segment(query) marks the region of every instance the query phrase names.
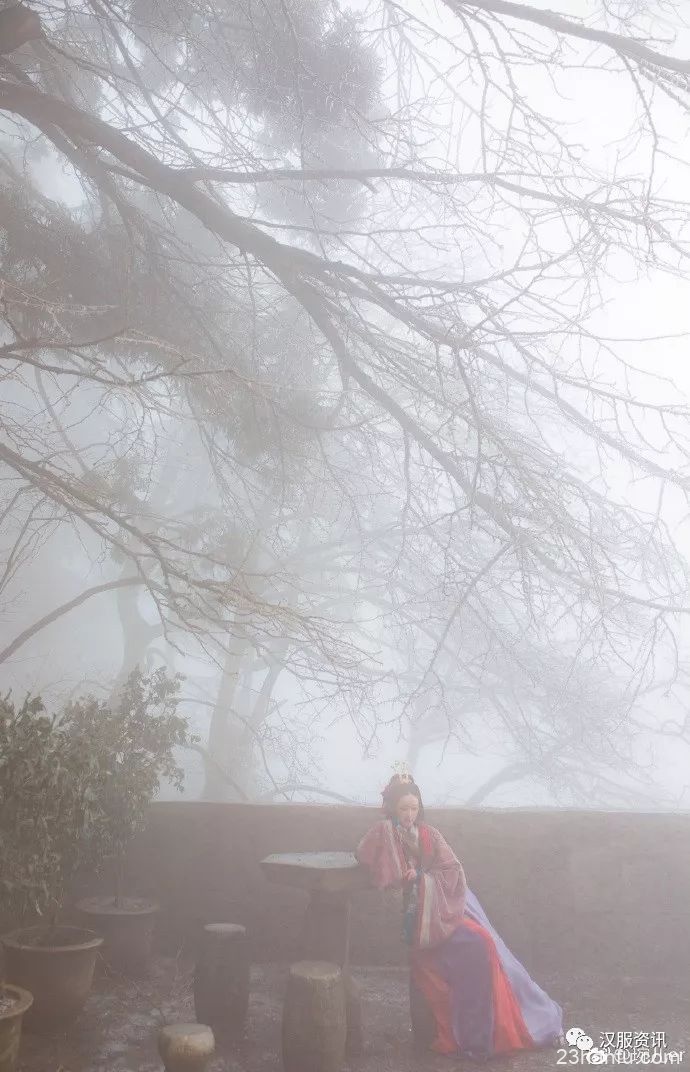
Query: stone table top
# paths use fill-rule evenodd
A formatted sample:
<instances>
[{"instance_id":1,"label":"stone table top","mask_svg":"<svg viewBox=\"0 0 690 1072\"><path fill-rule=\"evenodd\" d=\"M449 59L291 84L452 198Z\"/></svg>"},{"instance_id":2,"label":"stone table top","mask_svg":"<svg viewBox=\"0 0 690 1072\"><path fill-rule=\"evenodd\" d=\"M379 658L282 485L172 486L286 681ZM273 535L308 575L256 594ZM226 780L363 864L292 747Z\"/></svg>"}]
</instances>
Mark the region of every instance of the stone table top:
<instances>
[{"instance_id":1,"label":"stone table top","mask_svg":"<svg viewBox=\"0 0 690 1072\"><path fill-rule=\"evenodd\" d=\"M333 851L327 852L280 853L268 856L260 863L265 875L272 882L300 887L312 891L338 892L347 893L369 888L371 884L367 870L359 864L352 852Z\"/></svg>"}]
</instances>

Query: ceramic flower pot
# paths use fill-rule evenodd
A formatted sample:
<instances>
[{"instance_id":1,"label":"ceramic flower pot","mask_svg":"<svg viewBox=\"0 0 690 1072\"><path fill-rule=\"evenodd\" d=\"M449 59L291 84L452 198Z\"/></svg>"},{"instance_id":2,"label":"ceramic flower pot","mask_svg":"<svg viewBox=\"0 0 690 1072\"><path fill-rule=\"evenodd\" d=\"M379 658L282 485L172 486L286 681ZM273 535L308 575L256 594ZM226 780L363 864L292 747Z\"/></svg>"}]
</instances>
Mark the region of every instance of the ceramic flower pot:
<instances>
[{"instance_id":1,"label":"ceramic flower pot","mask_svg":"<svg viewBox=\"0 0 690 1072\"><path fill-rule=\"evenodd\" d=\"M66 1028L82 1010L91 989L98 952L103 943L103 938L93 932L70 926L54 927L39 926L16 931L1 938L5 952L6 976L10 982L28 991L34 998L23 1019L27 1030L46 1033Z\"/></svg>"},{"instance_id":2,"label":"ceramic flower pot","mask_svg":"<svg viewBox=\"0 0 690 1072\"><path fill-rule=\"evenodd\" d=\"M13 984L0 984L0 1072L15 1072L19 1051L23 1017L32 1004L33 1000L31 993Z\"/></svg>"},{"instance_id":3,"label":"ceramic flower pot","mask_svg":"<svg viewBox=\"0 0 690 1072\"><path fill-rule=\"evenodd\" d=\"M154 929L159 906L154 902L145 899L123 898L118 905L114 897L91 897L78 902L76 907L91 929L104 937L102 957L106 966L129 977L140 977L147 974L151 963Z\"/></svg>"}]
</instances>

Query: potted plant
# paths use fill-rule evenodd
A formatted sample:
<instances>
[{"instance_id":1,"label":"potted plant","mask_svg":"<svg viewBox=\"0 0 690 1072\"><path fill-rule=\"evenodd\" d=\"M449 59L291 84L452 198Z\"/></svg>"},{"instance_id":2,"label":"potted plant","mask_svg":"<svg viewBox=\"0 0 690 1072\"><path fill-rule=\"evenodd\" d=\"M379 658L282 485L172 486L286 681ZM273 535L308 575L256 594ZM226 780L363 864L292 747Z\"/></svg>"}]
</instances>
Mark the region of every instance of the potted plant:
<instances>
[{"instance_id":1,"label":"potted plant","mask_svg":"<svg viewBox=\"0 0 690 1072\"><path fill-rule=\"evenodd\" d=\"M103 957L108 965L130 976L145 974L150 962L154 923L158 907L154 901L126 894L124 873L127 849L134 836L143 828L150 803L163 776L181 790L184 773L175 761L174 749L189 743L185 720L177 714L179 676L171 677L162 668L147 676L136 669L110 704L90 698L78 701L67 708L66 717L73 730L100 758L100 774L97 799L97 820L90 825L91 857L111 867L112 891L109 895L85 898L77 903L78 910L105 939Z\"/></svg>"},{"instance_id":2,"label":"potted plant","mask_svg":"<svg viewBox=\"0 0 690 1072\"><path fill-rule=\"evenodd\" d=\"M18 710L7 696L0 699L0 845L3 869L0 879L0 911L19 920L42 918L43 922L3 936L7 980L22 990L5 989L19 1002L27 1027L42 1030L62 1028L81 1010L91 987L97 953L103 938L90 931L57 923L66 888L88 853L87 831L95 815L98 759L87 743L74 735L61 717L49 717L40 698L27 699ZM24 990L34 997L31 1004L22 996Z\"/></svg>"},{"instance_id":3,"label":"potted plant","mask_svg":"<svg viewBox=\"0 0 690 1072\"><path fill-rule=\"evenodd\" d=\"M21 1035L22 1018L33 1002L32 995L26 991L10 984L0 982L0 1072L15 1072L18 1057Z\"/></svg>"}]
</instances>

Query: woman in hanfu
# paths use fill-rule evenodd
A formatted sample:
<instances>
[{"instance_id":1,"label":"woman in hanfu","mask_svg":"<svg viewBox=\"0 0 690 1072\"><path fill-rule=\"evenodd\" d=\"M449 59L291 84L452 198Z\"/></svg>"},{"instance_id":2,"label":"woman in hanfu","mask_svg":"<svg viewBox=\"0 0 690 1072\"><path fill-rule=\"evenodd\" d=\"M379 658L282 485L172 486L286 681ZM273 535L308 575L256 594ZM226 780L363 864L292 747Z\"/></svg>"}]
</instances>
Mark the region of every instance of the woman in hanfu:
<instances>
[{"instance_id":1,"label":"woman in hanfu","mask_svg":"<svg viewBox=\"0 0 690 1072\"><path fill-rule=\"evenodd\" d=\"M375 888L403 888L404 936L410 948L411 1009L425 1006L429 1023L433 1023L432 1049L439 1053L483 1060L495 1055L558 1045L562 1035L562 1010L531 978L526 970L510 952L490 924L476 897L467 887L463 867L439 831L425 823L420 791L408 772L395 774L382 794L385 817L364 836L357 849L357 859L368 868Z\"/></svg>"}]
</instances>

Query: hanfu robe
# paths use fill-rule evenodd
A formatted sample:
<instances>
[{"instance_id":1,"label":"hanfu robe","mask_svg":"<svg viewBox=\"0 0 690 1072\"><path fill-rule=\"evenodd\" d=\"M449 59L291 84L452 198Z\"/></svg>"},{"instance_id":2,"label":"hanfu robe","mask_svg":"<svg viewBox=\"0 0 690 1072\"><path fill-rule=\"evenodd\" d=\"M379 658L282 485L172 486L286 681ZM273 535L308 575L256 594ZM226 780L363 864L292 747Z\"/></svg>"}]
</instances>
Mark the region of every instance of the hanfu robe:
<instances>
[{"instance_id":1,"label":"hanfu robe","mask_svg":"<svg viewBox=\"0 0 690 1072\"><path fill-rule=\"evenodd\" d=\"M557 1045L562 1035L562 1009L532 979L527 971L505 945L488 920L475 895L468 889L461 864L439 831L420 821L409 835L397 822L388 819L379 822L362 838L355 855L368 869L375 888L404 887L404 934L410 948L411 998L424 1003L433 1027L432 1049L442 1054L465 1054L478 1058ZM406 883L404 876L412 866L416 872L415 881Z\"/></svg>"}]
</instances>

